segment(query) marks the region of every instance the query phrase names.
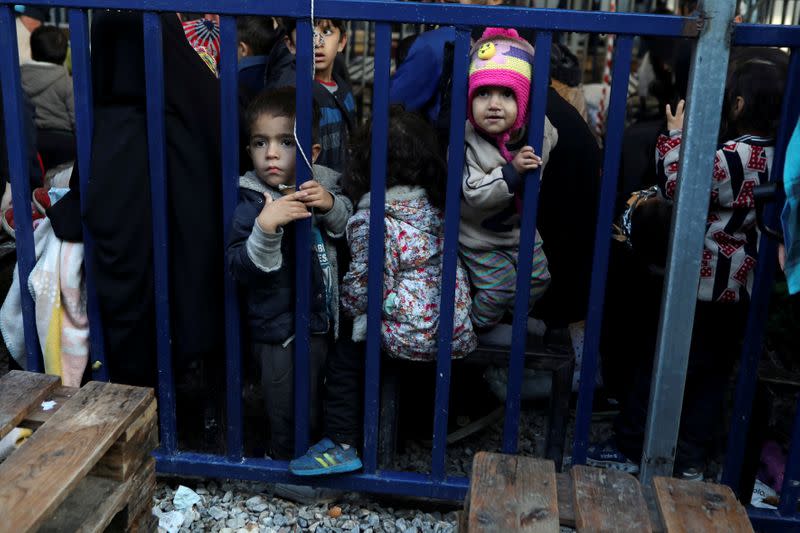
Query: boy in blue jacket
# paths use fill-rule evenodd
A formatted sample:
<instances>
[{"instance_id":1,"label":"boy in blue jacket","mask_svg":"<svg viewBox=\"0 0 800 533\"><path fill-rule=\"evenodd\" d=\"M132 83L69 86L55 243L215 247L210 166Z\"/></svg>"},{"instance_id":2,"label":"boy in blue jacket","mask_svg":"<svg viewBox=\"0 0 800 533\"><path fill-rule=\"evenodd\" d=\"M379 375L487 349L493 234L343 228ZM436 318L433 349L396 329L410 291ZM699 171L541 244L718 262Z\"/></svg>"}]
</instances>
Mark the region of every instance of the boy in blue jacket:
<instances>
[{"instance_id":1,"label":"boy in blue jacket","mask_svg":"<svg viewBox=\"0 0 800 533\"><path fill-rule=\"evenodd\" d=\"M355 124L355 102L350 85L344 75L336 69L337 56L345 49L347 42L347 34L344 21L333 19L317 19L314 31L314 80L312 91L314 102L319 106L320 114L319 126L321 151L318 160L320 164L339 172L344 170L347 154L346 150L348 138ZM276 45L268 58L265 77L265 89L269 89L295 85L296 75L295 55L297 50L296 19L286 18L283 22L285 33L284 42Z\"/></svg>"},{"instance_id":2,"label":"boy in blue jacket","mask_svg":"<svg viewBox=\"0 0 800 533\"><path fill-rule=\"evenodd\" d=\"M246 116L250 132L247 150L253 163L253 169L240 178L239 204L235 210L226 255L231 275L240 285L246 295L249 336L262 370L262 386L270 428L270 445L272 458L287 459L293 457L293 397L295 252L294 221L312 217L312 247L308 250L312 265L310 321L310 399L312 432L319 417L319 383L331 334L336 334L338 323L338 297L336 252L332 240L343 237L347 221L353 210L351 201L340 193L338 173L318 165L313 166L314 178L296 189L296 144L293 132L295 117L295 89L284 88L258 95L250 105ZM313 161L319 155L318 132L314 126L311 155Z\"/></svg>"}]
</instances>

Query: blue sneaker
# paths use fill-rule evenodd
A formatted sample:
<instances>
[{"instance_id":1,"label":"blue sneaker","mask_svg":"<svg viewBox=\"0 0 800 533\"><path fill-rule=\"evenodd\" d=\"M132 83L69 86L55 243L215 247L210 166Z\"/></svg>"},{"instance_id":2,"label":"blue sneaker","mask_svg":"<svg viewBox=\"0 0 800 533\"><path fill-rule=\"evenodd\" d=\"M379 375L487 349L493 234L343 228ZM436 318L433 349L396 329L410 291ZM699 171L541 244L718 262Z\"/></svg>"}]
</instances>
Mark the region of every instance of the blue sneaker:
<instances>
[{"instance_id":1,"label":"blue sneaker","mask_svg":"<svg viewBox=\"0 0 800 533\"><path fill-rule=\"evenodd\" d=\"M602 443L598 443L590 445L587 450L587 465L595 467L614 469L631 474L639 474L639 466L627 458L617 447L612 438Z\"/></svg>"},{"instance_id":2,"label":"blue sneaker","mask_svg":"<svg viewBox=\"0 0 800 533\"><path fill-rule=\"evenodd\" d=\"M293 474L299 476L317 476L356 471L362 468L362 463L357 454L356 449L352 446L345 450L342 446L335 443L330 438L323 438L320 442L310 447L304 456L292 460L289 464L289 471Z\"/></svg>"}]
</instances>

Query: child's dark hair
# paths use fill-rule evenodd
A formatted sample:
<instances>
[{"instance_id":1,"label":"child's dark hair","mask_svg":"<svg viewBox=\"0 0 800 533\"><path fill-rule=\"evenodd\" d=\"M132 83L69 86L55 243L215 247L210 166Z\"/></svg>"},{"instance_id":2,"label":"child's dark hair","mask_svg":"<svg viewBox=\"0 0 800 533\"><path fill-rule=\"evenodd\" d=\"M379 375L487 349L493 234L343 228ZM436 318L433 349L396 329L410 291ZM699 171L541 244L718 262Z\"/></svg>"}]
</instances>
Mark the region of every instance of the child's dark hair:
<instances>
[{"instance_id":1,"label":"child's dark hair","mask_svg":"<svg viewBox=\"0 0 800 533\"><path fill-rule=\"evenodd\" d=\"M237 40L246 44L250 49L253 56L263 56L268 55L276 41L282 37L282 29L274 27L273 18L268 16L241 16L236 18L237 30Z\"/></svg>"},{"instance_id":2,"label":"child's dark hair","mask_svg":"<svg viewBox=\"0 0 800 533\"><path fill-rule=\"evenodd\" d=\"M728 120L726 136L730 138L739 136L745 133L755 133L767 136L775 136L780 118L786 75L785 67L767 59L756 58L739 63L728 77L723 105L724 117ZM744 105L738 116L734 117L733 110L737 97L743 97Z\"/></svg>"},{"instance_id":3,"label":"child's dark hair","mask_svg":"<svg viewBox=\"0 0 800 533\"><path fill-rule=\"evenodd\" d=\"M296 91L294 87L284 87L282 88L261 92L249 104L245 114L245 118L248 132L252 132L253 125L260 116L266 114L294 119L296 116ZM318 105L314 102L312 104L312 143L319 143L319 119L320 115Z\"/></svg>"},{"instance_id":4,"label":"child's dark hair","mask_svg":"<svg viewBox=\"0 0 800 533\"><path fill-rule=\"evenodd\" d=\"M296 28L297 20L293 18L285 17L281 19L281 24L285 31L286 36L292 39L292 33ZM346 35L346 28L345 21L340 19L317 19L317 24L327 21L332 26L339 29L341 36Z\"/></svg>"},{"instance_id":5,"label":"child's dark hair","mask_svg":"<svg viewBox=\"0 0 800 533\"><path fill-rule=\"evenodd\" d=\"M387 189L398 185L419 186L426 190L429 201L436 207L443 209L445 204L446 163L439 152L439 143L434 129L418 114L405 111L402 106L396 105L389 109L389 126L386 135L388 146L386 185ZM351 139L348 170L343 176L343 189L355 203L370 190L370 173L372 120L370 120L356 131ZM381 136L385 132L375 132Z\"/></svg>"},{"instance_id":6,"label":"child's dark hair","mask_svg":"<svg viewBox=\"0 0 800 533\"><path fill-rule=\"evenodd\" d=\"M31 56L33 60L43 62L52 63L60 65L64 63L67 55L68 43L67 35L60 29L53 26L41 26L32 32L30 38Z\"/></svg>"}]
</instances>

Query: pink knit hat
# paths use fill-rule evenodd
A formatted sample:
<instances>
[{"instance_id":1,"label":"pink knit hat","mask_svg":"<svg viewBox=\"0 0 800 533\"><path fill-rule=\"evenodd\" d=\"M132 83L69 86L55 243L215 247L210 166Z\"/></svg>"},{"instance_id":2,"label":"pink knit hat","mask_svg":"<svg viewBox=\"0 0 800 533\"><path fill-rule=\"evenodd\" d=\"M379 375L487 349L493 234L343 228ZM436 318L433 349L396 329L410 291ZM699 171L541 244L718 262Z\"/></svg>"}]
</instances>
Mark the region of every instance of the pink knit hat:
<instances>
[{"instance_id":1,"label":"pink knit hat","mask_svg":"<svg viewBox=\"0 0 800 533\"><path fill-rule=\"evenodd\" d=\"M515 29L491 28L486 29L481 37L472 47L468 91L468 117L473 126L479 129L472 114L472 101L476 91L481 87L490 86L506 87L512 90L515 96L518 112L516 120L509 130L497 136L498 147L504 157L509 161L513 158L505 146L512 134L527 124L530 89L533 67L534 49L528 42L521 38Z\"/></svg>"}]
</instances>

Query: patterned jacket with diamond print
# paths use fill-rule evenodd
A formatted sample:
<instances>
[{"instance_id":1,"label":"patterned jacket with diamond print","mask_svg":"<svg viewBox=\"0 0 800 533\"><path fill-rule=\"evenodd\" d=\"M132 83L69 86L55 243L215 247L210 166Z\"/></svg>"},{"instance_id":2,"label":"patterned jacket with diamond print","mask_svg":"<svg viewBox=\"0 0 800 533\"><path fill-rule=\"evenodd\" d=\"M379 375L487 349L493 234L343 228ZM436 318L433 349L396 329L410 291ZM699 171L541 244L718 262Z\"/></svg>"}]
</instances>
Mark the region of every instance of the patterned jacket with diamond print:
<instances>
[{"instance_id":1,"label":"patterned jacket with diamond print","mask_svg":"<svg viewBox=\"0 0 800 533\"><path fill-rule=\"evenodd\" d=\"M753 191L757 185L767 182L773 159L774 140L770 138L746 135L722 144L716 152L712 177L712 188L705 235L698 292L698 300L731 303L750 300L756 262L759 233L757 226ZM674 199L677 184L681 138L681 130L671 130L668 135L660 135L656 147L656 160L659 182L666 197Z\"/></svg>"}]
</instances>

